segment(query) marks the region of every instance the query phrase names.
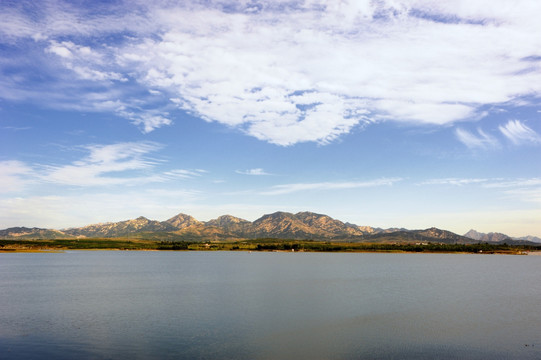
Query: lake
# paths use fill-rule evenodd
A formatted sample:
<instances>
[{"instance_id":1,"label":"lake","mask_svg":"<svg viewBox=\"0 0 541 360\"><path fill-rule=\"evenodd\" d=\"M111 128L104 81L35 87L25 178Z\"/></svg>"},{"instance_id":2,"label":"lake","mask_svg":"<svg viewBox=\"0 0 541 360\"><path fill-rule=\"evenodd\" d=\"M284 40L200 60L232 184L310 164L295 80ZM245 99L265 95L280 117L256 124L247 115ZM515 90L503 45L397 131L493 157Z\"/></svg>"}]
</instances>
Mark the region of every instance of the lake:
<instances>
[{"instance_id":1,"label":"lake","mask_svg":"<svg viewBox=\"0 0 541 360\"><path fill-rule=\"evenodd\" d=\"M470 255L454 254L311 253L227 252L68 251L64 253L0 253L0 359L378 359L541 359L541 256Z\"/></svg>"}]
</instances>

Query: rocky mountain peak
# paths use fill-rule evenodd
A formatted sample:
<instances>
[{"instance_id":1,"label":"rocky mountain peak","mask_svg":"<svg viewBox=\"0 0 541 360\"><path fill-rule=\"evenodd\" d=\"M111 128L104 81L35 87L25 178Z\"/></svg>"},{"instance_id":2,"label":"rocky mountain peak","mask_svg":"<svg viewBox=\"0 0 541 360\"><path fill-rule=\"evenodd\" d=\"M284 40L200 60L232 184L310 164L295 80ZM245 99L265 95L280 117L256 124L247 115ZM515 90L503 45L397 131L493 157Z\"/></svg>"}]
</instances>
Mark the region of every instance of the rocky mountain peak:
<instances>
[{"instance_id":1,"label":"rocky mountain peak","mask_svg":"<svg viewBox=\"0 0 541 360\"><path fill-rule=\"evenodd\" d=\"M319 214L311 212L299 212L294 215L297 219L298 219L302 221L307 224L313 224L322 223L334 220L330 217L326 215Z\"/></svg>"},{"instance_id":2,"label":"rocky mountain peak","mask_svg":"<svg viewBox=\"0 0 541 360\"><path fill-rule=\"evenodd\" d=\"M481 239L484 234L481 233L473 229L470 229L467 233L463 235L463 236L476 240L481 240Z\"/></svg>"},{"instance_id":3,"label":"rocky mountain peak","mask_svg":"<svg viewBox=\"0 0 541 360\"><path fill-rule=\"evenodd\" d=\"M284 212L277 212L265 215L253 222L253 230L260 236L270 236L277 235L275 236L293 237L299 234L309 234L313 232L308 226L298 219L292 213Z\"/></svg>"},{"instance_id":4,"label":"rocky mountain peak","mask_svg":"<svg viewBox=\"0 0 541 360\"><path fill-rule=\"evenodd\" d=\"M342 234L348 236L358 236L363 235L363 231L357 227L350 224L343 223L342 221L334 219L327 215L319 214L311 212L299 212L294 216L301 221L306 225L315 229L331 233Z\"/></svg>"},{"instance_id":5,"label":"rocky mountain peak","mask_svg":"<svg viewBox=\"0 0 541 360\"><path fill-rule=\"evenodd\" d=\"M433 227L428 229L418 232L424 235L436 238L444 238L448 235L447 232L447 231Z\"/></svg>"},{"instance_id":6,"label":"rocky mountain peak","mask_svg":"<svg viewBox=\"0 0 541 360\"><path fill-rule=\"evenodd\" d=\"M364 234L372 234L380 231L377 229L370 226L358 226L354 224L346 223L347 226L358 229L360 231Z\"/></svg>"},{"instance_id":7,"label":"rocky mountain peak","mask_svg":"<svg viewBox=\"0 0 541 360\"><path fill-rule=\"evenodd\" d=\"M178 229L183 229L190 226L195 225L202 225L203 223L197 220L191 216L186 214L180 213L165 221L165 223L167 223L173 226Z\"/></svg>"},{"instance_id":8,"label":"rocky mountain peak","mask_svg":"<svg viewBox=\"0 0 541 360\"><path fill-rule=\"evenodd\" d=\"M133 233L142 232L153 232L170 231L175 230L174 227L168 224L146 218L146 217L141 216L137 218L113 223L105 223L93 224L77 228L66 229L65 233L69 235L87 237L109 237L122 236Z\"/></svg>"},{"instance_id":9,"label":"rocky mountain peak","mask_svg":"<svg viewBox=\"0 0 541 360\"><path fill-rule=\"evenodd\" d=\"M246 220L230 215L222 215L215 219L209 221L205 223L205 225L210 226L227 226L239 224L249 224L250 222Z\"/></svg>"},{"instance_id":10,"label":"rocky mountain peak","mask_svg":"<svg viewBox=\"0 0 541 360\"><path fill-rule=\"evenodd\" d=\"M278 220L291 219L295 216L292 213L279 211L273 213L264 215L260 218L255 221L254 223L272 220Z\"/></svg>"}]
</instances>

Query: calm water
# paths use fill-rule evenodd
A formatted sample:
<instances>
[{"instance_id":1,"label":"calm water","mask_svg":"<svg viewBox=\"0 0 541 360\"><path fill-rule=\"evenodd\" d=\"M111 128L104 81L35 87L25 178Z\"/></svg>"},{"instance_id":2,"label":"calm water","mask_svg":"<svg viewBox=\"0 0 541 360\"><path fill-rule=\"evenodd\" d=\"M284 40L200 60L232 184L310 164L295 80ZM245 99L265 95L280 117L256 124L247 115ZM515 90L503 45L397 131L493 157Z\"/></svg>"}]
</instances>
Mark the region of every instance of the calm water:
<instances>
[{"instance_id":1,"label":"calm water","mask_svg":"<svg viewBox=\"0 0 541 360\"><path fill-rule=\"evenodd\" d=\"M310 359L541 359L541 256L525 256L409 254L251 253L245 252L166 252L70 251L66 253L36 253L0 254L0 359L11 359Z\"/></svg>"}]
</instances>

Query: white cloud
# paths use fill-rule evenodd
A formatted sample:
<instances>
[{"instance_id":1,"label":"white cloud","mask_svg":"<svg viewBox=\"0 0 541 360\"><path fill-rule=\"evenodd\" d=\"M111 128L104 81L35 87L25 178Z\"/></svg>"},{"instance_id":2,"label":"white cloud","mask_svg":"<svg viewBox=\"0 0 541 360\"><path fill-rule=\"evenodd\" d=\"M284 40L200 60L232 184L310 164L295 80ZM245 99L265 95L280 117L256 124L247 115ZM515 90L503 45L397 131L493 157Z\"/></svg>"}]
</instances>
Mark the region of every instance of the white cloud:
<instances>
[{"instance_id":1,"label":"white cloud","mask_svg":"<svg viewBox=\"0 0 541 360\"><path fill-rule=\"evenodd\" d=\"M29 177L32 173L32 169L22 162L13 160L7 161L0 161L0 193L7 193L19 191L23 189L27 182Z\"/></svg>"},{"instance_id":2,"label":"white cloud","mask_svg":"<svg viewBox=\"0 0 541 360\"><path fill-rule=\"evenodd\" d=\"M541 205L541 185L536 187L528 187L512 189L505 190L504 193L509 197L513 199L517 199L523 202L532 202Z\"/></svg>"},{"instance_id":3,"label":"white cloud","mask_svg":"<svg viewBox=\"0 0 541 360\"><path fill-rule=\"evenodd\" d=\"M541 178L532 178L528 179L521 179L507 180L499 179L495 181L485 184L485 187L496 188L505 188L520 187L541 186Z\"/></svg>"},{"instance_id":4,"label":"white cloud","mask_svg":"<svg viewBox=\"0 0 541 360\"><path fill-rule=\"evenodd\" d=\"M110 65L113 61L108 47L94 49L88 46L81 46L69 41L58 42L50 40L50 44L45 51L60 56L64 66L72 71L82 86L85 81L97 82L108 88L116 88L111 82L118 82L123 83L128 81L129 74L125 75L119 72L125 70ZM109 111L127 119L140 128L143 133L148 133L160 127L169 125L173 122L168 118L168 113L161 109L142 109L141 105L146 103L145 99L132 98L129 87L125 89L118 89L112 92L107 90L97 93L92 93L85 96L87 103L82 105L74 105L90 111ZM154 96L160 93L150 88L149 93Z\"/></svg>"},{"instance_id":5,"label":"white cloud","mask_svg":"<svg viewBox=\"0 0 541 360\"><path fill-rule=\"evenodd\" d=\"M444 179L432 179L421 182L420 185L447 185L460 186L474 184L486 183L489 179L467 178L448 178Z\"/></svg>"},{"instance_id":6,"label":"white cloud","mask_svg":"<svg viewBox=\"0 0 541 360\"><path fill-rule=\"evenodd\" d=\"M480 129L479 128L476 135L471 133L463 129L457 128L455 132L458 139L468 147L472 149L478 148L481 149L485 149L497 147L499 144L497 140Z\"/></svg>"},{"instance_id":7,"label":"white cloud","mask_svg":"<svg viewBox=\"0 0 541 360\"><path fill-rule=\"evenodd\" d=\"M124 117L129 119L136 125L142 128L143 133L147 133L151 132L157 128L161 127L165 125L169 125L173 122L169 118L165 117L168 114L153 114L153 112L146 112L140 113L121 110L122 111L117 112Z\"/></svg>"},{"instance_id":8,"label":"white cloud","mask_svg":"<svg viewBox=\"0 0 541 360\"><path fill-rule=\"evenodd\" d=\"M525 143L541 143L541 137L533 130L518 120L511 120L504 126L499 126L499 129L502 133L504 135L515 144L518 145Z\"/></svg>"},{"instance_id":9,"label":"white cloud","mask_svg":"<svg viewBox=\"0 0 541 360\"><path fill-rule=\"evenodd\" d=\"M515 179L493 178L444 178L442 179L429 179L418 184L423 185L459 185L457 186L466 185L480 185L486 188L511 188L524 187L541 186L541 178L519 178Z\"/></svg>"},{"instance_id":10,"label":"white cloud","mask_svg":"<svg viewBox=\"0 0 541 360\"><path fill-rule=\"evenodd\" d=\"M42 180L58 184L80 186L130 185L150 182L160 180L155 176L141 175L137 177L129 176L125 176L122 172L133 171L140 171L149 170L156 164L155 161L147 159L145 155L150 152L158 150L162 147L156 143L144 142L133 143L121 143L109 145L94 145L86 146L85 150L89 152L89 155L68 165L54 166L46 166L41 176Z\"/></svg>"},{"instance_id":11,"label":"white cloud","mask_svg":"<svg viewBox=\"0 0 541 360\"><path fill-rule=\"evenodd\" d=\"M253 168L255 169L241 170L236 170L236 173L246 175L253 175L257 176L264 175L271 175L271 174L266 172L261 168Z\"/></svg>"},{"instance_id":12,"label":"white cloud","mask_svg":"<svg viewBox=\"0 0 541 360\"><path fill-rule=\"evenodd\" d=\"M79 66L74 66L70 68L78 75L80 79L86 80L101 81L110 80L127 81L121 74L112 72L105 72L85 67Z\"/></svg>"},{"instance_id":13,"label":"white cloud","mask_svg":"<svg viewBox=\"0 0 541 360\"><path fill-rule=\"evenodd\" d=\"M382 0L378 1L312 2L261 2L257 4L225 1L172 5L167 2L133 2L90 16L87 9L78 9L64 2L52 2L43 7L41 20L35 21L9 7L0 18L0 30L6 39L35 37L37 46L44 46L49 56L54 56L81 81L91 81L118 92L108 100L121 102L126 109L117 112L96 105L96 111L111 111L130 120L147 132L171 123L166 104L154 102L156 98L177 99L176 106L208 121L215 121L238 129L261 140L285 146L308 141L326 144L364 124L382 120L436 124L446 124L479 117L485 104L519 104L522 97L541 94L541 71L535 58L541 45L541 27L536 15L541 12L541 3L532 1L504 1L495 6L490 1L430 1ZM456 136L471 148L493 147L494 141L480 132L476 136L459 129ZM43 96L43 93L22 92L17 83L9 83L0 96ZM526 141L524 130L513 130L511 141ZM144 88L146 96L133 97L135 84ZM81 85L79 92L88 91ZM73 80L66 76L65 84Z\"/></svg>"},{"instance_id":14,"label":"white cloud","mask_svg":"<svg viewBox=\"0 0 541 360\"><path fill-rule=\"evenodd\" d=\"M145 185L153 183L200 177L208 172L202 169L174 169L162 171L158 168L165 162L149 155L160 150L162 145L152 142L125 142L105 145L101 144L87 145L74 149L86 153L80 159L64 165L51 165L37 164L29 165L19 161L0 161L0 192L8 192L20 190L27 184L52 184L64 186L93 187L98 187L122 185L126 186Z\"/></svg>"},{"instance_id":15,"label":"white cloud","mask_svg":"<svg viewBox=\"0 0 541 360\"><path fill-rule=\"evenodd\" d=\"M503 198L517 200L521 202L528 202L541 203L541 178L520 178L516 179L488 178L448 178L444 179L429 179L418 184L421 185L441 185L464 186L476 186L482 189L499 189L493 196Z\"/></svg>"},{"instance_id":16,"label":"white cloud","mask_svg":"<svg viewBox=\"0 0 541 360\"><path fill-rule=\"evenodd\" d=\"M104 55L98 51L94 50L90 47L76 44L70 41L64 41L58 42L54 40L51 40L48 47L44 50L46 52L55 54L61 57L70 68L73 68L77 64L89 63L95 65L102 65L104 60Z\"/></svg>"},{"instance_id":17,"label":"white cloud","mask_svg":"<svg viewBox=\"0 0 541 360\"><path fill-rule=\"evenodd\" d=\"M47 50L47 51L55 54L61 57L66 58L71 58L72 56L72 54L70 50L66 47L57 44L53 44L45 50Z\"/></svg>"},{"instance_id":18,"label":"white cloud","mask_svg":"<svg viewBox=\"0 0 541 360\"><path fill-rule=\"evenodd\" d=\"M175 169L163 173L163 175L169 178L174 179L188 179L202 176L206 171L199 169L193 170L179 169Z\"/></svg>"},{"instance_id":19,"label":"white cloud","mask_svg":"<svg viewBox=\"0 0 541 360\"><path fill-rule=\"evenodd\" d=\"M390 186L397 182L403 180L399 178L384 178L370 181L358 182L331 182L309 183L297 183L272 186L269 190L261 192L262 195L279 195L305 191L314 191L337 190L373 187L386 186Z\"/></svg>"},{"instance_id":20,"label":"white cloud","mask_svg":"<svg viewBox=\"0 0 541 360\"><path fill-rule=\"evenodd\" d=\"M209 24L198 28L198 32L188 32L181 26L166 32L162 41L145 43L137 54L150 54L153 66L147 73L148 83L173 89L184 101L182 107L208 119L234 126L242 126L247 133L260 139L283 145L304 141L329 142L359 124L375 118L442 124L473 116L481 104L509 101L519 93L529 93L531 76L505 75L526 66L515 55L537 51L531 46L536 41L528 36L523 48L513 47L517 54L510 53L509 48L516 34L517 19L503 13L489 12L492 16L512 21L507 29L503 24L473 25L467 21L443 23L409 16L410 9L424 6L420 3L410 6L400 2L380 2L369 11L363 10L363 17L345 16L348 7L328 7L324 16L317 10L260 13L256 16L240 14L225 15L217 11L201 10L198 14L209 20ZM308 110L303 108L304 103L290 94L307 90L314 97L325 97L325 102L313 102ZM172 24L172 18L187 18L185 9L176 9L171 12L158 14L167 23ZM373 22L370 15L377 10L390 17L392 21ZM426 10L436 16L451 9L439 9L433 3ZM474 21L477 16L474 12L463 14ZM190 20L184 26L196 25ZM501 61L504 54L508 61Z\"/></svg>"}]
</instances>

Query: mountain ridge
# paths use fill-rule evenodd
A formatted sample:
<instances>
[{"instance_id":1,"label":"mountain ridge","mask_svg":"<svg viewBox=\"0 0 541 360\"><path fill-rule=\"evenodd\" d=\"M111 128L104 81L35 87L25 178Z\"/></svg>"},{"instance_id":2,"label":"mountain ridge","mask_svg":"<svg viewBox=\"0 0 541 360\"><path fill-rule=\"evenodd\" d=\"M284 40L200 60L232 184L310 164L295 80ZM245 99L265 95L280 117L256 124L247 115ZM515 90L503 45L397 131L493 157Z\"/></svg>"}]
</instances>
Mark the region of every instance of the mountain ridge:
<instances>
[{"instance_id":1,"label":"mountain ridge","mask_svg":"<svg viewBox=\"0 0 541 360\"><path fill-rule=\"evenodd\" d=\"M409 241L452 243L505 242L512 244L537 244L529 239L535 238L513 239L504 234L488 235L471 230L463 236L448 231L435 228L419 230L411 230L400 228L379 229L368 226L360 226L335 219L327 215L306 211L295 213L279 211L264 215L252 222L232 215L223 215L208 221L200 221L189 215L180 213L164 221L151 220L143 216L133 219L116 222L98 223L76 228L69 228L60 230L39 228L17 227L0 230L0 239L42 239L87 238L102 237L106 238L123 237L184 240L189 241L236 241L245 239L268 238L300 240L375 242Z\"/></svg>"}]
</instances>

